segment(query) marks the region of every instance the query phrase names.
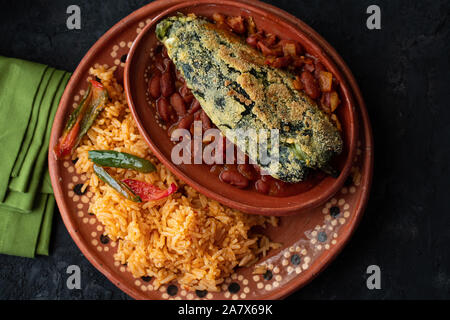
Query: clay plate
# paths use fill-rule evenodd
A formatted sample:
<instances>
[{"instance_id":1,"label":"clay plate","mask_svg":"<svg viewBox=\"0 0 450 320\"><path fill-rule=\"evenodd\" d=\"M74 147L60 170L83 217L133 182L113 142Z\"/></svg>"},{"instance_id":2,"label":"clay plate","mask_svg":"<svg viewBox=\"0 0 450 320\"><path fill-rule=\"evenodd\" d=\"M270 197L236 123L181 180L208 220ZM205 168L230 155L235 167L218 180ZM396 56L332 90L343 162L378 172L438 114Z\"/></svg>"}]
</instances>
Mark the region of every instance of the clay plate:
<instances>
[{"instance_id":1,"label":"clay plate","mask_svg":"<svg viewBox=\"0 0 450 320\"><path fill-rule=\"evenodd\" d=\"M52 183L60 212L69 233L86 258L113 283L129 295L137 299L276 299L284 297L309 282L328 265L347 243L360 220L368 199L373 167L373 150L372 135L368 117L360 91L349 69L333 49L318 35L298 19L275 7L256 1L240 2L240 6L265 12L301 30L310 39L319 45L339 71L342 77L348 84L348 89L355 99L355 107L360 126L356 139L356 149L349 176L342 187L323 205L305 210L300 214L281 218L279 228L269 228L266 233L273 241L281 242L283 246L259 261L257 265L265 265L268 270L265 275L253 275L254 268L240 268L224 282L221 292L190 292L179 287L177 283L162 286L157 291L149 279L135 279L127 269L113 259L118 244L103 237L104 228L89 211L89 202L92 195L89 190L84 194L76 194L80 190L76 186L86 181L87 176L75 174L74 165L71 161L56 161L50 151L49 155L49 164ZM124 63L133 41L143 28L164 10L184 2L180 0L154 1L128 16L119 22L97 41L83 59L73 74L61 100L53 126L50 144L50 150L54 147L70 113L80 100L88 85L89 68L97 64L117 66L115 75L119 80L123 79ZM196 1L201 4L212 1Z\"/></svg>"},{"instance_id":2,"label":"clay plate","mask_svg":"<svg viewBox=\"0 0 450 320\"><path fill-rule=\"evenodd\" d=\"M357 124L354 103L348 86L340 71L325 53L323 49L305 34L302 29L267 11L238 1L186 1L181 4L174 6L158 15L138 36L132 46L126 61L124 83L129 105L139 129L153 152L174 174L200 192L230 207L249 213L267 215L289 215L297 213L305 209L315 207L323 203L341 188L350 171L356 147ZM340 83L340 95L342 102L337 111L343 130L344 150L337 164L341 174L337 179L330 176L318 181L312 188L307 191L284 197L274 197L250 190L242 190L220 181L215 174L211 173L209 165L189 164L175 165L171 160L171 152L173 145L156 114L156 110L148 96L146 72L151 64L150 53L158 44L155 34L155 29L158 22L166 17L175 15L179 12L186 13L194 13L198 16L210 17L217 12L231 16L240 15L253 17L257 27L275 34L280 38L299 41L308 52L319 58L322 63L333 73Z\"/></svg>"}]
</instances>

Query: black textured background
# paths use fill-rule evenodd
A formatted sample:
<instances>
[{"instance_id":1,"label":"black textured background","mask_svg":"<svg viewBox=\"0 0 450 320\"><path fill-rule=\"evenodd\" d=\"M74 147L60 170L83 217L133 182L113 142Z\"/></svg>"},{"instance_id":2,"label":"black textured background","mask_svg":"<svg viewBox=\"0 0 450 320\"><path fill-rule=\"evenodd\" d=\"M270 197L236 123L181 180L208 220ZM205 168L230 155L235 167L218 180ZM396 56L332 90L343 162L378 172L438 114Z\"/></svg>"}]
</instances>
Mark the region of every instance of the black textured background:
<instances>
[{"instance_id":1,"label":"black textured background","mask_svg":"<svg viewBox=\"0 0 450 320\"><path fill-rule=\"evenodd\" d=\"M290 299L450 299L450 265L449 242L450 218L449 191L450 131L449 22L450 0L422 1L396 0L278 0L269 2L295 15L310 25L334 46L351 68L363 92L372 122L375 141L375 170L371 198L363 220L354 237L339 257L313 282L290 297ZM0 12L0 54L40 62L62 69L73 71L85 53L98 38L119 20L148 2L120 0L96 1L89 0L35 1L1 1ZM50 256L29 259L0 255L0 299L129 299L86 260L68 234L59 215L55 214ZM77 31L66 30L66 7L71 4L80 5L82 15L82 29ZM366 8L372 4L380 5L382 13L382 30L370 31L366 28ZM80 265L82 272L82 290L71 290L66 289L66 267L72 264ZM382 289L370 291L366 287L366 267L372 264L380 265L382 273Z\"/></svg>"}]
</instances>

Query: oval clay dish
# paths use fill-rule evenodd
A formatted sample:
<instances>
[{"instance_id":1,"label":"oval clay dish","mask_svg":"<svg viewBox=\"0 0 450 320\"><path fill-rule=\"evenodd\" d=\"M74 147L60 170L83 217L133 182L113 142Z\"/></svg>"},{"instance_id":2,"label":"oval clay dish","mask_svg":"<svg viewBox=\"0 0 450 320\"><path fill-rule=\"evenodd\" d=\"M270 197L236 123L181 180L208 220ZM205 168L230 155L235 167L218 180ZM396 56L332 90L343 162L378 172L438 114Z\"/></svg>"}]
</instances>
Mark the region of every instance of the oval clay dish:
<instances>
[{"instance_id":1,"label":"oval clay dish","mask_svg":"<svg viewBox=\"0 0 450 320\"><path fill-rule=\"evenodd\" d=\"M88 189L84 195L79 193L79 185L86 182L87 176L75 174L74 164L70 160L56 161L51 150L49 154L49 165L51 178L58 206L65 224L71 236L87 259L113 283L129 295L137 299L276 299L284 297L308 283L332 261L349 240L360 220L367 203L372 176L373 164L373 146L371 129L365 105L358 87L348 67L329 44L301 21L281 10L264 3L253 1L242 1L237 5L247 12L264 12L265 16L279 19L294 26L326 52L328 58L336 67L355 99L354 105L360 125L357 136L356 149L349 175L344 184L326 203L317 207L308 209L299 214L281 218L278 228L268 228L265 232L273 241L283 243L279 250L273 250L256 264L267 270L264 274L254 274L255 267L239 268L223 284L220 292L198 292L185 290L176 283L165 285L156 290L153 286L151 279L134 279L126 267L115 261L113 256L118 244L103 236L104 229L95 216L89 214L89 204L92 194ZM88 86L89 68L98 64L118 67L114 75L122 82L126 58L134 40L144 27L152 23L153 19L169 8L187 2L180 0L154 1L121 20L96 42L83 59L75 71L62 97L53 126L49 150L53 149L63 129L66 120ZM233 1L195 1L199 5L207 4L214 11L220 11L223 4L233 5Z\"/></svg>"},{"instance_id":2,"label":"oval clay dish","mask_svg":"<svg viewBox=\"0 0 450 320\"><path fill-rule=\"evenodd\" d=\"M124 84L129 105L139 129L153 152L174 174L200 192L228 206L248 213L266 215L288 215L295 214L302 210L315 207L322 204L341 188L350 171L356 148L357 125L355 108L351 92L340 71L328 57L323 48L308 37L301 29L278 16L261 9L234 1L221 1L220 5L213 5L214 1L186 1L179 5L171 7L160 14L148 25L143 29L134 42L128 55L125 67ZM180 12L185 14L193 13L198 16L211 18L213 14L218 12L230 16L252 16L258 29L265 30L275 34L281 39L298 41L305 49L309 53L318 58L338 80L340 97L342 101L337 110L337 114L342 126L342 135L344 142L344 149L341 155L336 159L339 176L335 178L328 176L318 181L308 190L288 196L273 196L262 194L253 190L240 189L219 180L216 174L210 172L211 167L205 164L186 164L176 165L171 160L171 152L174 145L158 118L154 104L148 94L148 81L146 73L152 63L150 54L159 43L155 35L155 29L158 22L167 17L175 15Z\"/></svg>"}]
</instances>

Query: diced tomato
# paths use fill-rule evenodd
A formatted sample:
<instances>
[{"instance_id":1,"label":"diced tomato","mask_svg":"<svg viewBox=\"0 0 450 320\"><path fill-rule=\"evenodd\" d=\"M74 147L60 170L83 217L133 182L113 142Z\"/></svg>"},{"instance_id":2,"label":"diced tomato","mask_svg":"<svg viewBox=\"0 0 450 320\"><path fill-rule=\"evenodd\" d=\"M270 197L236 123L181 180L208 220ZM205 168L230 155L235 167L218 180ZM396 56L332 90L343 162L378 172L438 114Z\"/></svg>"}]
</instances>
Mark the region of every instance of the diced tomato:
<instances>
[{"instance_id":1,"label":"diced tomato","mask_svg":"<svg viewBox=\"0 0 450 320\"><path fill-rule=\"evenodd\" d=\"M103 90L104 88L104 86L99 82L95 80L92 80L90 81L93 86L94 87L98 89L99 89Z\"/></svg>"},{"instance_id":2,"label":"diced tomato","mask_svg":"<svg viewBox=\"0 0 450 320\"><path fill-rule=\"evenodd\" d=\"M303 52L303 50L301 46L298 42L291 40L282 40L278 43L282 46L284 55L287 56L297 57L301 55Z\"/></svg>"},{"instance_id":3,"label":"diced tomato","mask_svg":"<svg viewBox=\"0 0 450 320\"><path fill-rule=\"evenodd\" d=\"M330 72L324 71L319 71L318 74L318 78L320 87L322 92L330 92L332 89L332 82L333 76Z\"/></svg>"},{"instance_id":4,"label":"diced tomato","mask_svg":"<svg viewBox=\"0 0 450 320\"><path fill-rule=\"evenodd\" d=\"M151 184L142 181L131 179L126 179L122 181L134 192L134 193L140 197L142 201L153 201L162 199L172 194L177 191L177 187L173 182L167 190L162 190L155 186Z\"/></svg>"},{"instance_id":5,"label":"diced tomato","mask_svg":"<svg viewBox=\"0 0 450 320\"><path fill-rule=\"evenodd\" d=\"M244 24L244 20L242 16L236 16L234 17L227 17L226 21L229 26L232 30L234 32L240 34L242 34L246 32L246 29Z\"/></svg>"}]
</instances>

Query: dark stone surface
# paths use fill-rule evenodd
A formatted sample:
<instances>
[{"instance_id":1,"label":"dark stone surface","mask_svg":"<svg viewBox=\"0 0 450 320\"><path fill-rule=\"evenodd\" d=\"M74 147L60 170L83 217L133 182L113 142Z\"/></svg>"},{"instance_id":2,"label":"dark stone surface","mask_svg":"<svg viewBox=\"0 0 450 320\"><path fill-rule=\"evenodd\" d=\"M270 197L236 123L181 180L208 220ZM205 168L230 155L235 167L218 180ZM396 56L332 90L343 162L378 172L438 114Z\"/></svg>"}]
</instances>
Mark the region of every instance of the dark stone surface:
<instances>
[{"instance_id":1,"label":"dark stone surface","mask_svg":"<svg viewBox=\"0 0 450 320\"><path fill-rule=\"evenodd\" d=\"M371 118L375 140L375 173L370 201L363 220L354 237L338 258L313 282L290 297L290 299L414 299L418 298L435 299L450 298L450 244L449 165L450 160L449 51L449 22L450 2L446 0L427 1L389 0L384 1L350 0L327 1L323 0L280 0L269 2L297 16L313 27L335 47L351 68L363 92ZM2 2L0 13L0 54L32 60L67 70L73 71L85 53L96 40L120 19L146 3L146 1L90 1L84 0L42 1L15 1ZM72 241L59 216L55 214L50 256L29 259L0 255L0 299L129 299L86 260ZM71 4L79 4L82 12L82 29L77 31L66 30L66 7ZM378 3L382 12L382 30L370 31L365 26L367 6ZM82 273L82 290L68 290L65 285L67 265L80 265ZM366 267L372 264L380 265L382 273L382 289L370 291L366 287Z\"/></svg>"}]
</instances>

